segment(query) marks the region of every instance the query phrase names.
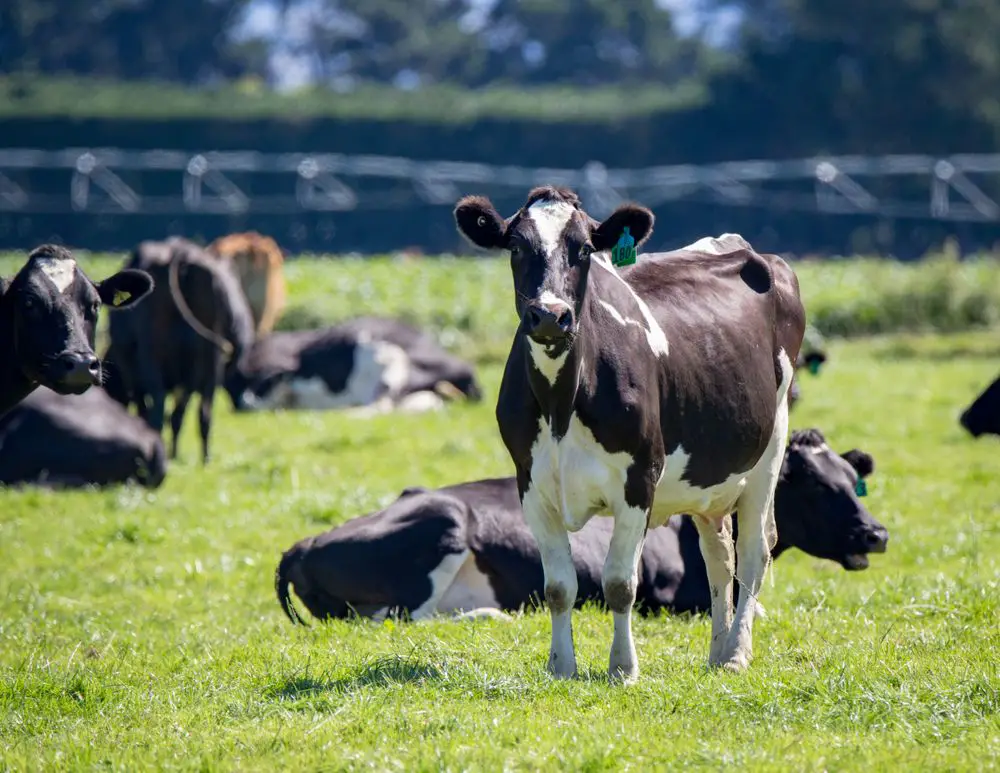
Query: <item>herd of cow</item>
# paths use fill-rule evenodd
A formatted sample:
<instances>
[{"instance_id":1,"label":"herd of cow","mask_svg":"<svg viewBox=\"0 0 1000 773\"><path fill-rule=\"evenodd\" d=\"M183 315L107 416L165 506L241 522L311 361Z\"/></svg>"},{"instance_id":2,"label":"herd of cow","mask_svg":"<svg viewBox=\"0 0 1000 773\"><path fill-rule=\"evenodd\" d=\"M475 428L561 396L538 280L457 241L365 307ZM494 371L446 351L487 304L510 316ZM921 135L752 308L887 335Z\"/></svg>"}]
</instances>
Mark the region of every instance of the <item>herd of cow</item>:
<instances>
[{"instance_id":1,"label":"herd of cow","mask_svg":"<svg viewBox=\"0 0 1000 773\"><path fill-rule=\"evenodd\" d=\"M628 682L639 674L630 613L711 612L709 663L740 671L752 658L752 626L764 609L757 599L769 562L792 546L855 571L868 567L868 554L886 551L888 533L862 503L875 460L858 448L837 455L816 428L789 432L789 412L798 394L794 374L803 365L816 373L826 353L809 345L796 275L780 257L758 253L737 235L706 238L673 253L645 253L628 266L615 260L623 233L640 246L653 231L653 214L642 206L623 204L601 223L587 215L573 191L548 186L532 190L523 206L506 219L483 197L465 197L454 209L458 230L478 247L509 252L519 321L498 394L495 417L515 475L435 489L407 488L390 506L298 543L282 555L275 577L278 600L292 622L303 622L291 598L291 588L316 618L403 616L416 621L438 614L499 616L546 602L553 623L548 669L561 678L576 674L571 612L589 600L606 605L615 619L608 675ZM36 248L15 277L0 280L0 483L66 487L136 482L155 489L167 477L168 457L162 437L166 398L172 396L170 459L175 456L187 403L198 395L202 461L209 463L213 394L222 385L236 411L287 409L429 410L455 399L481 400L473 366L449 354L428 334L393 318L363 317L318 330L275 332L286 301L282 252L272 240L250 232L225 237L204 248L181 238L139 244L120 271L99 283L89 280L68 250L50 245ZM971 435L1000 434L1000 378L960 418ZM95 353L98 310L109 307L109 343L102 362Z\"/></svg>"}]
</instances>

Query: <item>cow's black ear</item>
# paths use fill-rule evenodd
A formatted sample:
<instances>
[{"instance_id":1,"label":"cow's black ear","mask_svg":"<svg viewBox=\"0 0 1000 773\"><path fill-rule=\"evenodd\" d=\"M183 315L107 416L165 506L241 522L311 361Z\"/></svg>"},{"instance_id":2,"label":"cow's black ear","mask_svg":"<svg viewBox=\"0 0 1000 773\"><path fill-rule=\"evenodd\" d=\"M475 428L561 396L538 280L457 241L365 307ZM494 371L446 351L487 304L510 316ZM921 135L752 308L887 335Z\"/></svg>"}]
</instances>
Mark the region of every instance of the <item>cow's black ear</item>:
<instances>
[{"instance_id":1,"label":"cow's black ear","mask_svg":"<svg viewBox=\"0 0 1000 773\"><path fill-rule=\"evenodd\" d=\"M454 211L454 216L458 229L470 242L484 249L501 249L507 245L506 224L488 198L480 196L466 196L458 202Z\"/></svg>"},{"instance_id":2,"label":"cow's black ear","mask_svg":"<svg viewBox=\"0 0 1000 773\"><path fill-rule=\"evenodd\" d=\"M101 301L112 309L122 309L130 307L141 300L152 291L154 284L152 278L147 272L135 269L124 269L100 282L96 285Z\"/></svg>"},{"instance_id":3,"label":"cow's black ear","mask_svg":"<svg viewBox=\"0 0 1000 773\"><path fill-rule=\"evenodd\" d=\"M593 227L592 236L594 247L597 251L610 250L619 240L627 227L631 236L635 241L635 246L639 247L652 233L655 218L651 210L636 204L625 204L618 207L607 219Z\"/></svg>"},{"instance_id":4,"label":"cow's black ear","mask_svg":"<svg viewBox=\"0 0 1000 773\"><path fill-rule=\"evenodd\" d=\"M862 479L872 474L874 470L874 461L872 456L864 452L857 449L853 449L841 455L856 471Z\"/></svg>"}]
</instances>

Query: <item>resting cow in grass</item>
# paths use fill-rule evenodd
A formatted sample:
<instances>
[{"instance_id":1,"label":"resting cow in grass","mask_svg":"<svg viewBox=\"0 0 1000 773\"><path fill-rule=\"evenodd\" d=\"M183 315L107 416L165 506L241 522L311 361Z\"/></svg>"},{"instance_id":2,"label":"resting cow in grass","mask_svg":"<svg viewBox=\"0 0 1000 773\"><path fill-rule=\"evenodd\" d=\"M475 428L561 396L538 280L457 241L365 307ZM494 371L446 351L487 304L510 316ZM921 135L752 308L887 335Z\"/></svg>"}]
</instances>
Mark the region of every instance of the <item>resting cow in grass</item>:
<instances>
[{"instance_id":1,"label":"resting cow in grass","mask_svg":"<svg viewBox=\"0 0 1000 773\"><path fill-rule=\"evenodd\" d=\"M695 518L714 596L709 664L742 671L752 658L753 599L760 593L774 539L773 497L788 434L788 391L803 338L805 318L795 274L780 257L757 254L743 238L730 234L669 253L640 255L634 264L620 269L611 264L613 253L630 259L653 229L653 214L634 203L620 206L602 223L589 217L572 191L547 186L531 191L524 206L505 220L484 197L466 197L457 203L455 215L459 230L477 246L510 252L518 325L501 384L496 411L500 432L514 465L525 518L540 547L552 627L548 669L559 678L577 674L571 617L578 590L568 534L579 530L597 513L611 513L615 524L602 576L603 590L615 622L609 662L609 677L629 681L639 674L631 627L640 552L647 528L665 523L672 514L691 513ZM733 540L726 516L736 510L740 523L736 545L739 600L733 613Z\"/></svg>"},{"instance_id":2,"label":"resting cow in grass","mask_svg":"<svg viewBox=\"0 0 1000 773\"><path fill-rule=\"evenodd\" d=\"M962 414L959 421L961 425L974 439L984 435L1000 435L1000 378L996 378L984 391Z\"/></svg>"},{"instance_id":3,"label":"resting cow in grass","mask_svg":"<svg viewBox=\"0 0 1000 773\"><path fill-rule=\"evenodd\" d=\"M228 378L225 385L237 410L262 410L296 408L320 410L349 408L375 412L391 410L424 410L438 408L448 399L481 400L481 392L471 365L444 350L429 334L399 320L373 317L359 317L324 329L274 333L257 341L238 370Z\"/></svg>"},{"instance_id":4,"label":"resting cow in grass","mask_svg":"<svg viewBox=\"0 0 1000 773\"><path fill-rule=\"evenodd\" d=\"M398 614L421 620L436 614L469 613L479 615L488 610L514 611L537 604L545 592L539 549L523 517L514 477L472 482L435 490L410 488L384 510L354 519L319 536L301 541L285 552L275 576L279 601L293 623L301 620L288 593L290 585L314 617L322 619L356 615L377 618ZM775 514L778 535L772 558L793 547L856 571L868 567L868 554L885 551L889 534L859 499L865 494L865 479L875 468L870 455L856 449L837 456L817 429L793 432L776 489ZM644 615L664 610L675 613L708 611L712 596L695 526L687 516L673 516L666 525L650 529L642 550L638 574L637 607ZM613 523L609 518L594 518L569 538L579 590L576 607L590 600L604 603L600 571L611 540Z\"/></svg>"},{"instance_id":5,"label":"resting cow in grass","mask_svg":"<svg viewBox=\"0 0 1000 773\"><path fill-rule=\"evenodd\" d=\"M162 242L140 242L127 264L147 271L157 279L157 288L142 308L128 318L113 318L110 327L110 344L106 358L113 363L113 376L108 382L108 393L125 406L135 403L139 414L155 430L162 433L167 394L173 394L171 458L177 458L179 436L190 397L199 395L199 423L203 464L208 462L213 400L216 388L237 365L254 341L254 325L250 308L231 265L206 254L198 245L178 237Z\"/></svg>"},{"instance_id":6,"label":"resting cow in grass","mask_svg":"<svg viewBox=\"0 0 1000 773\"><path fill-rule=\"evenodd\" d=\"M60 395L44 388L35 391L0 419L0 485L28 484L58 487L107 486L134 481L148 488L157 488L166 476L166 455L161 436L114 400L102 388L95 387L80 395Z\"/></svg>"},{"instance_id":7,"label":"resting cow in grass","mask_svg":"<svg viewBox=\"0 0 1000 773\"><path fill-rule=\"evenodd\" d=\"M102 304L116 310L131 308L151 291L152 281L149 275L141 271L123 270L96 284L87 277L69 250L55 245L43 245L32 251L21 270L11 279L0 278L0 359L4 363L0 375L0 416L5 413L39 386L43 385L61 394L79 394L102 381L102 366L94 350L98 313Z\"/></svg>"}]
</instances>

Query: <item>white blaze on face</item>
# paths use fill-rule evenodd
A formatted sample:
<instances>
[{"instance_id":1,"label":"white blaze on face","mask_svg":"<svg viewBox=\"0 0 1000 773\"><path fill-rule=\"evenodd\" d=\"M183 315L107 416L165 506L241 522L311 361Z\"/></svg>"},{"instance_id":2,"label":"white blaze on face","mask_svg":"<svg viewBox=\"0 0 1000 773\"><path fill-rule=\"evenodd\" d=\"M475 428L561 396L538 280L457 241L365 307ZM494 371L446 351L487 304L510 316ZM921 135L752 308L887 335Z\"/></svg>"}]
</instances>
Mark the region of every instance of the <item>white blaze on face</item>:
<instances>
[{"instance_id":1,"label":"white blaze on face","mask_svg":"<svg viewBox=\"0 0 1000 773\"><path fill-rule=\"evenodd\" d=\"M564 230L576 211L572 205L561 201L542 200L534 203L527 211L528 216L534 224L546 257L551 256L559 246Z\"/></svg>"},{"instance_id":2,"label":"white blaze on face","mask_svg":"<svg viewBox=\"0 0 1000 773\"><path fill-rule=\"evenodd\" d=\"M74 280L76 268L76 260L69 258L40 257L35 259L35 264L46 278L54 285L59 293L64 293L70 286Z\"/></svg>"}]
</instances>

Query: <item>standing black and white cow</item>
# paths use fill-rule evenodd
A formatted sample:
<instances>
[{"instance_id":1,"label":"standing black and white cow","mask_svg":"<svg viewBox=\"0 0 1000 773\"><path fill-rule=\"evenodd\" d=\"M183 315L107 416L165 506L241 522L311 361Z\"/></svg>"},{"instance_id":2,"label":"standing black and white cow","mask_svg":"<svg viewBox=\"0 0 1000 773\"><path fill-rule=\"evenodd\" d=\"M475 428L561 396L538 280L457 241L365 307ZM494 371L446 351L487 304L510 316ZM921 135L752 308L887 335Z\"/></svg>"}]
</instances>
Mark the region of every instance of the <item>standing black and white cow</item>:
<instances>
[{"instance_id":1,"label":"standing black and white cow","mask_svg":"<svg viewBox=\"0 0 1000 773\"><path fill-rule=\"evenodd\" d=\"M0 371L0 416L42 384L60 394L81 394L93 385L101 383L103 367L94 350L98 312L102 303L115 311L132 307L151 291L153 279L142 271L123 270L98 283L92 282L84 273L69 250L55 245L42 245L31 252L21 270L11 279L0 278L0 359L4 367Z\"/></svg>"},{"instance_id":2,"label":"standing black and white cow","mask_svg":"<svg viewBox=\"0 0 1000 773\"><path fill-rule=\"evenodd\" d=\"M636 204L622 205L600 224L587 215L573 191L546 186L531 191L525 205L505 221L485 197L467 197L458 202L455 215L459 230L478 247L510 251L519 324L503 376L496 411L501 435L514 463L525 518L540 547L552 624L549 670L560 678L577 674L571 619L578 588L568 538L598 512L612 513L615 523L602 577L603 591L615 622L608 675L630 681L639 674L631 627L639 559L646 530L681 512L695 515L713 594L710 664L742 671L751 659L754 610L775 538L773 496L788 436L788 390L803 337L805 317L794 273L780 257L758 255L740 236L728 235L668 254L647 254L619 273L608 256L627 231L638 247L652 232L653 214ZM734 614L732 607L733 549L727 514L738 512L737 577L741 589Z\"/></svg>"},{"instance_id":3,"label":"standing black and white cow","mask_svg":"<svg viewBox=\"0 0 1000 773\"><path fill-rule=\"evenodd\" d=\"M398 615L403 619L422 620L438 614L477 617L535 607L545 592L540 551L524 520L514 477L474 481L433 490L409 488L385 509L356 518L322 534L299 541L283 554L274 578L278 600L292 623L303 622L290 597L292 587L313 616L320 619ZM793 548L838 563L851 572L868 568L868 555L886 551L889 533L864 506L865 480L875 470L873 457L855 448L838 456L816 428L792 432L776 491L775 516L778 535L772 559ZM711 592L695 526L687 516L672 516L666 525L650 529L641 552L636 605L641 614L703 612L711 607ZM569 537L579 589L575 606L591 601L604 602L600 572L612 535L612 519L597 517Z\"/></svg>"}]
</instances>

